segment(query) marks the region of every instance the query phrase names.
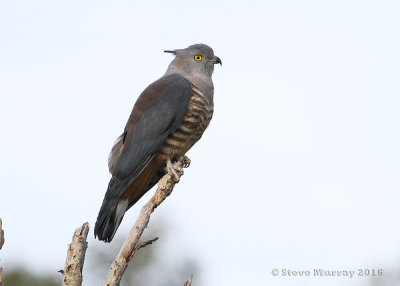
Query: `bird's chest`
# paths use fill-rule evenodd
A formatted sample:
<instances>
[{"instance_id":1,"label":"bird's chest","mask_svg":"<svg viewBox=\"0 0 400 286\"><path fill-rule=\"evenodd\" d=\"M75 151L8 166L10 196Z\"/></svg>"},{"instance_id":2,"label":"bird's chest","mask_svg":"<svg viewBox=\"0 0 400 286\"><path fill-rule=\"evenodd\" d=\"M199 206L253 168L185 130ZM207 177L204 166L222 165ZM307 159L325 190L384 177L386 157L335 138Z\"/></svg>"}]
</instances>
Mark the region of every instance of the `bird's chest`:
<instances>
[{"instance_id":1,"label":"bird's chest","mask_svg":"<svg viewBox=\"0 0 400 286\"><path fill-rule=\"evenodd\" d=\"M181 129L190 133L191 139L196 141L200 139L203 133L208 126L211 120L213 113L213 102L209 102L202 96L194 92L194 93L189 103L188 110L187 114L186 114L180 127Z\"/></svg>"},{"instance_id":2,"label":"bird's chest","mask_svg":"<svg viewBox=\"0 0 400 286\"><path fill-rule=\"evenodd\" d=\"M183 155L199 140L210 122L213 114L213 104L212 100L208 100L199 92L194 89L193 94L188 106L188 110L180 126L173 133L169 135L166 141L161 148L161 152L170 156Z\"/></svg>"}]
</instances>

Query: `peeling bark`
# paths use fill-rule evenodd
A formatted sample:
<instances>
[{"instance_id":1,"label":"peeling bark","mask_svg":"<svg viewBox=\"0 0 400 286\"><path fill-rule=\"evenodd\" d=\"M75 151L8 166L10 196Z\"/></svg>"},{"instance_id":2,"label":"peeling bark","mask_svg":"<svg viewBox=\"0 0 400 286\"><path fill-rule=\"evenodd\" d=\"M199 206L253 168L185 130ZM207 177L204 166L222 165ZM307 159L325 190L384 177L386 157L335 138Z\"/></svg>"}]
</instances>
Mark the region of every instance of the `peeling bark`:
<instances>
[{"instance_id":1,"label":"peeling bark","mask_svg":"<svg viewBox=\"0 0 400 286\"><path fill-rule=\"evenodd\" d=\"M72 242L69 246L64 270L60 272L63 274L62 281L62 286L82 286L82 270L84 262L86 249L87 249L87 241L86 241L89 229L88 223L86 222L80 227L76 230L72 238Z\"/></svg>"}]
</instances>

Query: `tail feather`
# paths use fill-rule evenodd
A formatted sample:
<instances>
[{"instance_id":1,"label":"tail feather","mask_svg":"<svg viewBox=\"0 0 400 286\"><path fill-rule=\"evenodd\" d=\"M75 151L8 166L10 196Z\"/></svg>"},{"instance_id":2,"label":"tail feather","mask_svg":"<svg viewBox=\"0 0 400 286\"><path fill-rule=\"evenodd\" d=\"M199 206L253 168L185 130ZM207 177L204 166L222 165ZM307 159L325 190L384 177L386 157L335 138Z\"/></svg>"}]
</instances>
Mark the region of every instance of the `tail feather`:
<instances>
[{"instance_id":1,"label":"tail feather","mask_svg":"<svg viewBox=\"0 0 400 286\"><path fill-rule=\"evenodd\" d=\"M95 237L102 241L111 242L123 218L126 211L134 204L149 190L156 184L164 172L162 167L155 161L149 163L139 176L126 188L126 182L113 176L110 182L99 213L96 222L94 231Z\"/></svg>"},{"instance_id":2,"label":"tail feather","mask_svg":"<svg viewBox=\"0 0 400 286\"><path fill-rule=\"evenodd\" d=\"M107 192L105 196L96 221L94 232L95 236L100 240L107 242L110 242L113 238L121 222L125 212L127 209L129 204L127 200L121 200L118 195L113 195L112 189L117 189L117 186L122 184L117 178L113 177L110 182L108 188Z\"/></svg>"}]
</instances>

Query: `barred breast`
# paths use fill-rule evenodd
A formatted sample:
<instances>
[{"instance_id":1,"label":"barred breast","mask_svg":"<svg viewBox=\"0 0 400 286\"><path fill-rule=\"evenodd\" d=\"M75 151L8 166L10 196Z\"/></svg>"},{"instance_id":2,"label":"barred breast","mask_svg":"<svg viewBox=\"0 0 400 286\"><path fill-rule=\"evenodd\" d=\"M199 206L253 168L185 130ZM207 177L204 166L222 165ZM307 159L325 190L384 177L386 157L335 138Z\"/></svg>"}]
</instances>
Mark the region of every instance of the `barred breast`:
<instances>
[{"instance_id":1,"label":"barred breast","mask_svg":"<svg viewBox=\"0 0 400 286\"><path fill-rule=\"evenodd\" d=\"M176 131L170 134L160 149L159 154L166 156L173 157L177 155L184 155L201 137L211 120L213 113L213 101L206 98L199 89L192 82L192 97L189 103L187 112L181 124Z\"/></svg>"}]
</instances>

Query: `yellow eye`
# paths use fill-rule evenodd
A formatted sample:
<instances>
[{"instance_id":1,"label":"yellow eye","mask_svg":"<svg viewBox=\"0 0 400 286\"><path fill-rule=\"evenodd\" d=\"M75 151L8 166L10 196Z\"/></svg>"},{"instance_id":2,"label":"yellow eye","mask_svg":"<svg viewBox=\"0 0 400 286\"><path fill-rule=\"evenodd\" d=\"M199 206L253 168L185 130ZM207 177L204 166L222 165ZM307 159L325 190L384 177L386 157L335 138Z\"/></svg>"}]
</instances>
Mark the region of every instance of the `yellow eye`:
<instances>
[{"instance_id":1,"label":"yellow eye","mask_svg":"<svg viewBox=\"0 0 400 286\"><path fill-rule=\"evenodd\" d=\"M195 55L194 57L195 61L200 61L202 58L202 56L198 54L199 55Z\"/></svg>"}]
</instances>

